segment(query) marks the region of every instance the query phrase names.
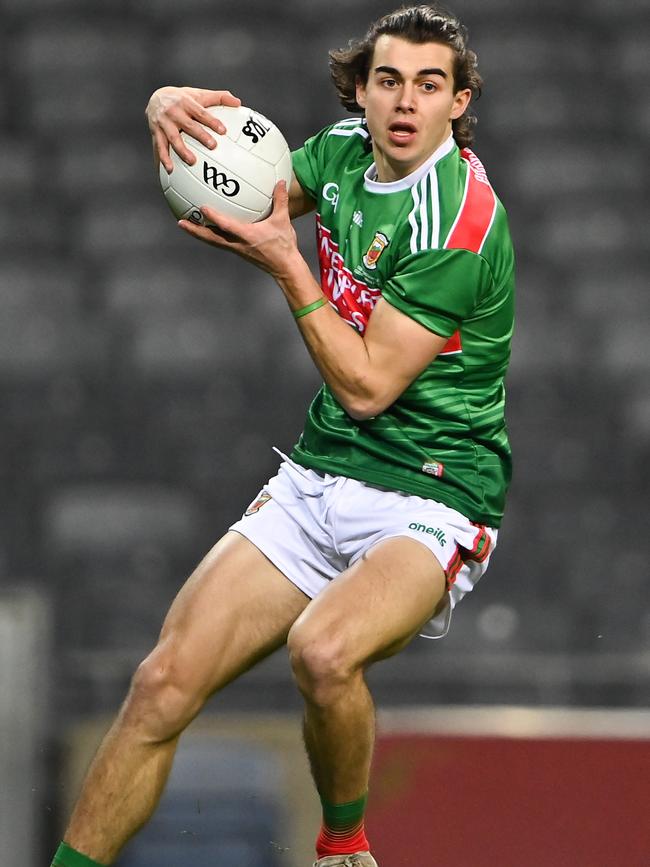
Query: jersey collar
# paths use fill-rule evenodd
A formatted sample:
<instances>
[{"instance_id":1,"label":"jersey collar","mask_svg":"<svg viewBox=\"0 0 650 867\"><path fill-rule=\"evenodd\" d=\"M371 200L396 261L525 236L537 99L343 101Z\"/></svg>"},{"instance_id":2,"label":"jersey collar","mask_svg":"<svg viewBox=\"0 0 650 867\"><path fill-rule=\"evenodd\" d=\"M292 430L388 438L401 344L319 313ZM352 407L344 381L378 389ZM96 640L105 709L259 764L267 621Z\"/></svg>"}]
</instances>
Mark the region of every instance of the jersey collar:
<instances>
[{"instance_id":1,"label":"jersey collar","mask_svg":"<svg viewBox=\"0 0 650 867\"><path fill-rule=\"evenodd\" d=\"M381 194L387 194L408 189L424 177L437 162L452 151L455 145L454 135L450 135L424 163L408 175L395 181L382 183L376 180L376 166L374 161L364 174L364 188L369 192Z\"/></svg>"}]
</instances>

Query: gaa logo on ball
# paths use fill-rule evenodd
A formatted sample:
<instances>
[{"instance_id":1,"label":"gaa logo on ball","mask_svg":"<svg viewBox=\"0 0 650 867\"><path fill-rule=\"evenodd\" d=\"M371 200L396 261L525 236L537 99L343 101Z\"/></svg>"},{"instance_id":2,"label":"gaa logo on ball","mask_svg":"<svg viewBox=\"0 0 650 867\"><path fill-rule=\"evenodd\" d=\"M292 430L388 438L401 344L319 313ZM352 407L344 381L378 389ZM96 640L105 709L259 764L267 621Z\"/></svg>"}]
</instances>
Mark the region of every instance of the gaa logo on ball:
<instances>
[{"instance_id":1,"label":"gaa logo on ball","mask_svg":"<svg viewBox=\"0 0 650 867\"><path fill-rule=\"evenodd\" d=\"M161 186L167 203L177 219L188 219L196 223L205 224L199 206L207 205L224 214L246 222L254 222L265 218L271 213L273 190L279 180L285 180L289 187L292 174L290 150L284 137L278 128L264 116L247 107L216 106L207 109L223 122L227 130L226 135L216 135L217 147L211 150L185 133L180 133L186 145L197 156L194 165L188 166L172 149L170 153L174 168L170 175L160 164L159 174Z\"/></svg>"}]
</instances>

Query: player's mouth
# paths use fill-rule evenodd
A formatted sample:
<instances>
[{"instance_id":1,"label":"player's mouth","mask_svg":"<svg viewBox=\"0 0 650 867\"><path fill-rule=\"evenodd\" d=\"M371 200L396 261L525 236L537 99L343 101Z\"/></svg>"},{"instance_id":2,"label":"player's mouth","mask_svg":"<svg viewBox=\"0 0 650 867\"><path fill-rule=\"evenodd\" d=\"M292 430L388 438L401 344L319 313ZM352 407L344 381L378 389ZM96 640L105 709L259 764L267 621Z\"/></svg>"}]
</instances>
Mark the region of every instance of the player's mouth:
<instances>
[{"instance_id":1,"label":"player's mouth","mask_svg":"<svg viewBox=\"0 0 650 867\"><path fill-rule=\"evenodd\" d=\"M415 125L406 121L397 121L388 126L388 137L391 142L399 146L404 146L410 144L414 139L417 131Z\"/></svg>"}]
</instances>

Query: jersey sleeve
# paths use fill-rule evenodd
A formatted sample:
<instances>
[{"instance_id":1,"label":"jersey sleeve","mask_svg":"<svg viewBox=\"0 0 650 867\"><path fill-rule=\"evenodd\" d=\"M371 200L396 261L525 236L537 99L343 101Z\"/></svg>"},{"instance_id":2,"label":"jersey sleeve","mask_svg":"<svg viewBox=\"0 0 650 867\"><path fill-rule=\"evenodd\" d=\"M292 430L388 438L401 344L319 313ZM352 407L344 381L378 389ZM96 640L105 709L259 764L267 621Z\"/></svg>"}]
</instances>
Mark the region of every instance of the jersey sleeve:
<instances>
[{"instance_id":1,"label":"jersey sleeve","mask_svg":"<svg viewBox=\"0 0 650 867\"><path fill-rule=\"evenodd\" d=\"M370 138L360 118L341 121L325 128L305 142L302 147L292 152L292 164L293 170L301 186L316 202L319 198L326 173L332 165L351 164L363 155L364 142Z\"/></svg>"},{"instance_id":2,"label":"jersey sleeve","mask_svg":"<svg viewBox=\"0 0 650 867\"><path fill-rule=\"evenodd\" d=\"M306 141L302 147L292 152L292 164L293 170L301 186L314 200L318 199L323 169L323 161L324 142L327 130L324 130Z\"/></svg>"},{"instance_id":3,"label":"jersey sleeve","mask_svg":"<svg viewBox=\"0 0 650 867\"><path fill-rule=\"evenodd\" d=\"M395 272L382 287L382 296L393 306L431 331L444 337L450 337L460 326L463 321L472 315L486 289L490 286L492 279L490 268L483 258L467 250L455 249L450 250L436 249L409 254L398 262Z\"/></svg>"}]
</instances>

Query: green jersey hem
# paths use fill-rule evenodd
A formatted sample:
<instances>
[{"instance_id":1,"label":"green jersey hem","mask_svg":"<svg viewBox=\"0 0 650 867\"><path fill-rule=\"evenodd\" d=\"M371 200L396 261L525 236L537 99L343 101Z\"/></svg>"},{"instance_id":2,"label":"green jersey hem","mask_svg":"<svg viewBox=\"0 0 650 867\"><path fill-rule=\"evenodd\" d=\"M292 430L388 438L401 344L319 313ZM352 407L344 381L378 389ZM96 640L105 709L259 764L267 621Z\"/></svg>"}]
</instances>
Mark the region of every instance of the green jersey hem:
<instances>
[{"instance_id":1,"label":"green jersey hem","mask_svg":"<svg viewBox=\"0 0 650 867\"><path fill-rule=\"evenodd\" d=\"M433 478L418 484L417 479L409 479L402 475L375 468L371 469L352 466L347 462L314 457L305 453L296 445L290 453L291 460L303 467L352 479L392 491L414 495L439 502L457 511L470 521L496 529L500 526L504 514L470 513L465 499L455 496L453 490L437 485L434 495L430 486L436 482Z\"/></svg>"}]
</instances>

